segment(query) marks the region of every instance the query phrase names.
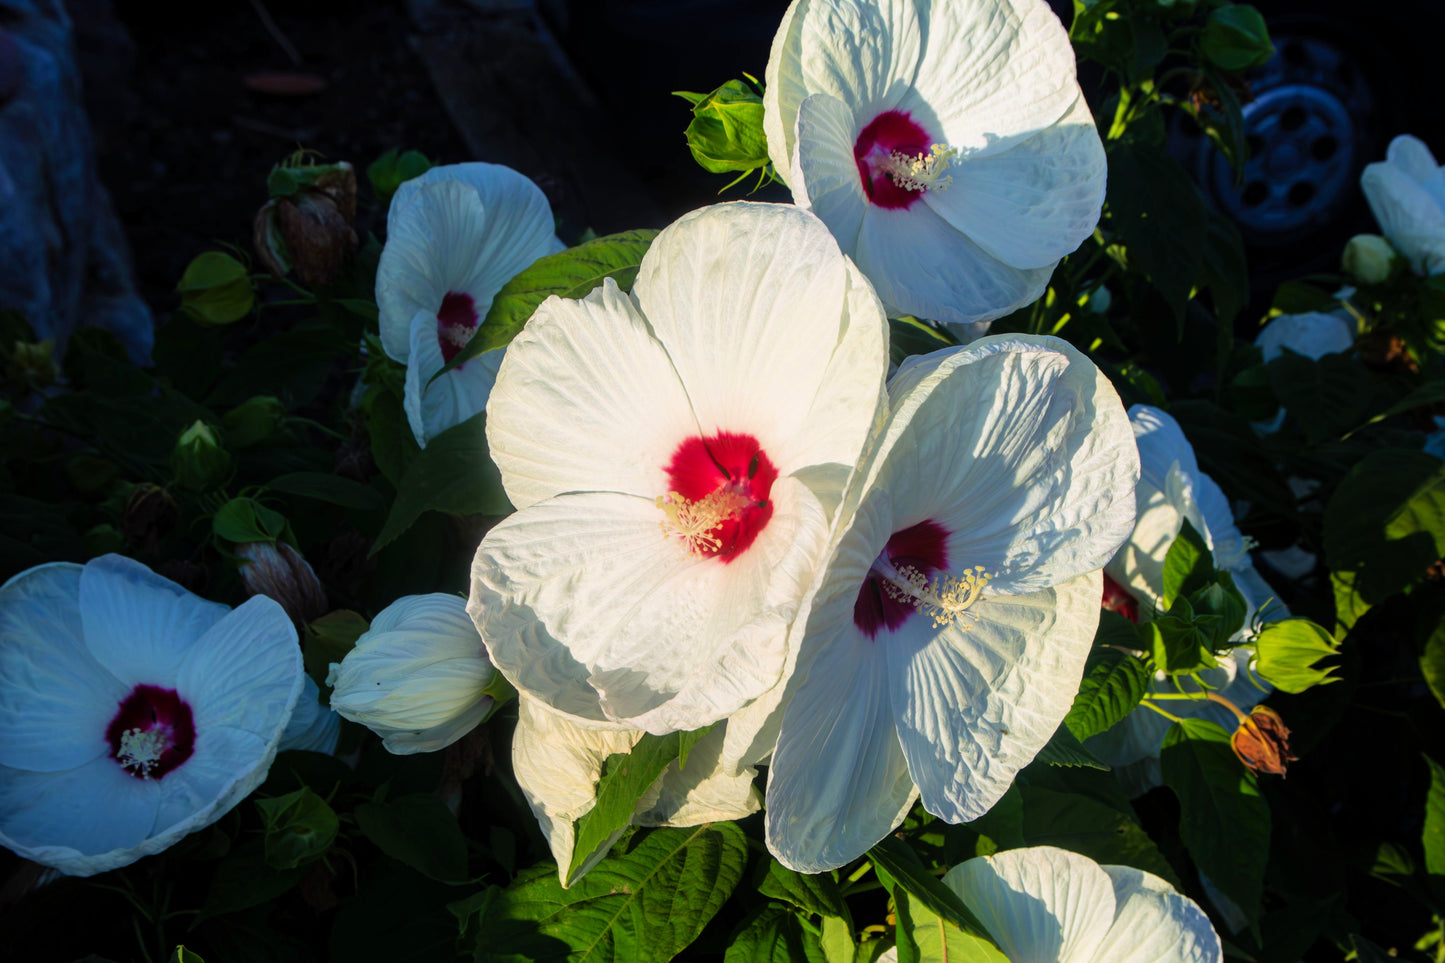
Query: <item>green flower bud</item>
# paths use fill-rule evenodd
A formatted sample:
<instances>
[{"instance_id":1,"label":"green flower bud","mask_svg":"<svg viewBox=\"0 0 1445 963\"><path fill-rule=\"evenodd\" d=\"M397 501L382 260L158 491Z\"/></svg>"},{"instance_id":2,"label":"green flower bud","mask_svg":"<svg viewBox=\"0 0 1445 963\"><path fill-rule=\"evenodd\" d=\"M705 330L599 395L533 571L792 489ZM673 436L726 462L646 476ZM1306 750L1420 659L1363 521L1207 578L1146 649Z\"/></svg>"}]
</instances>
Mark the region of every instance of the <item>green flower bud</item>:
<instances>
[{"instance_id":1,"label":"green flower bud","mask_svg":"<svg viewBox=\"0 0 1445 963\"><path fill-rule=\"evenodd\" d=\"M399 155L393 148L380 156L367 169L367 176L377 197L383 204L387 203L402 183L424 173L431 168L432 164L424 154L414 150L409 150Z\"/></svg>"},{"instance_id":2,"label":"green flower bud","mask_svg":"<svg viewBox=\"0 0 1445 963\"><path fill-rule=\"evenodd\" d=\"M254 305L254 293L246 267L230 255L217 251L209 251L201 254L190 262L178 286L182 301L182 310L195 321L209 325L222 325L231 323L247 316Z\"/></svg>"},{"instance_id":3,"label":"green flower bud","mask_svg":"<svg viewBox=\"0 0 1445 963\"><path fill-rule=\"evenodd\" d=\"M171 468L177 483L182 487L197 492L207 491L224 483L232 471L232 457L221 444L214 429L198 419L179 436L171 455Z\"/></svg>"},{"instance_id":4,"label":"green flower bud","mask_svg":"<svg viewBox=\"0 0 1445 963\"><path fill-rule=\"evenodd\" d=\"M1243 4L1231 4L1214 10L1210 15L1200 35L1200 48L1205 60L1228 72L1240 72L1265 63L1273 55L1273 48L1263 16L1254 7Z\"/></svg>"},{"instance_id":5,"label":"green flower bud","mask_svg":"<svg viewBox=\"0 0 1445 963\"><path fill-rule=\"evenodd\" d=\"M225 414L223 420L227 440L233 448L242 449L259 443L272 436L276 432L287 413L287 407L274 396L254 396Z\"/></svg>"},{"instance_id":6,"label":"green flower bud","mask_svg":"<svg viewBox=\"0 0 1445 963\"><path fill-rule=\"evenodd\" d=\"M768 165L769 158L763 126L763 107L761 95L739 80L730 80L709 94L674 92L693 104L693 119L686 130L687 142L697 163L709 172L720 173L737 171L746 172Z\"/></svg>"},{"instance_id":7,"label":"green flower bud","mask_svg":"<svg viewBox=\"0 0 1445 963\"><path fill-rule=\"evenodd\" d=\"M1397 258L1396 252L1384 237L1373 234L1359 234L1349 239L1343 253L1342 260L1343 270L1361 284L1369 285L1382 283L1389 278Z\"/></svg>"}]
</instances>

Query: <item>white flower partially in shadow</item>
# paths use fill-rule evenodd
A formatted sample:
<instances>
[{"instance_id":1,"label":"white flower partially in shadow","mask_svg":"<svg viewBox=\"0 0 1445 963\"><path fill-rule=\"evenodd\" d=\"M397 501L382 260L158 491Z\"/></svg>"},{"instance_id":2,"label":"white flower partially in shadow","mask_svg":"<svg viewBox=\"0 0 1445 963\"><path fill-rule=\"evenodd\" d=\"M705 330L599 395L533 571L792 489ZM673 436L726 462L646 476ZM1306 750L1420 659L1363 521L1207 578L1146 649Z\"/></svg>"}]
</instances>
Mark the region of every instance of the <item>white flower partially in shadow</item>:
<instances>
[{"instance_id":1,"label":"white flower partially in shadow","mask_svg":"<svg viewBox=\"0 0 1445 963\"><path fill-rule=\"evenodd\" d=\"M764 125L770 158L799 205L818 214L873 284L890 312L961 325L991 321L1039 298L1056 264L1094 232L1104 198L1106 165L1103 147L1075 75L1075 59L1065 30L1044 0L793 0L775 37L766 73Z\"/></svg>"},{"instance_id":2,"label":"white flower partially in shadow","mask_svg":"<svg viewBox=\"0 0 1445 963\"><path fill-rule=\"evenodd\" d=\"M187 834L213 823L264 781L303 686L301 656L294 627L278 603L256 596L235 610L203 600L131 559L109 554L85 564L53 563L23 571L0 588L0 785L0 846L67 874L85 876L114 869L167 849Z\"/></svg>"},{"instance_id":3,"label":"white flower partially in shadow","mask_svg":"<svg viewBox=\"0 0 1445 963\"><path fill-rule=\"evenodd\" d=\"M563 250L554 233L554 220L545 195L529 178L505 166L479 163L440 166L400 185L388 211L387 238L377 270L376 294L382 343L387 356L406 365L404 409L419 446L425 447L430 439L484 410L505 349L488 350L439 377L435 377L477 333L497 293L512 278L541 257Z\"/></svg>"}]
</instances>

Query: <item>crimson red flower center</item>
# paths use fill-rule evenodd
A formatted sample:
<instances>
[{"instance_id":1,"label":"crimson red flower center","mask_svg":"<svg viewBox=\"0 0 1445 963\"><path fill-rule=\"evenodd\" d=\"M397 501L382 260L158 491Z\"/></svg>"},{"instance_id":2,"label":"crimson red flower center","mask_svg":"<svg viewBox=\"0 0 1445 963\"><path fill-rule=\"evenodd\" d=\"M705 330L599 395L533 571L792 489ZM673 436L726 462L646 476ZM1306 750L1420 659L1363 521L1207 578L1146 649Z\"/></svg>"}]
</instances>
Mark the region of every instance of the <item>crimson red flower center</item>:
<instances>
[{"instance_id":1,"label":"crimson red flower center","mask_svg":"<svg viewBox=\"0 0 1445 963\"><path fill-rule=\"evenodd\" d=\"M922 198L922 191L907 189L896 182L890 163L895 154L907 157L919 157L929 154L934 140L906 111L888 110L875 117L859 134L854 147L854 155L865 193L872 203L888 209L906 209Z\"/></svg>"},{"instance_id":2,"label":"crimson red flower center","mask_svg":"<svg viewBox=\"0 0 1445 963\"><path fill-rule=\"evenodd\" d=\"M708 437L689 437L678 446L666 468L670 485L669 493L657 501L665 514L664 531L681 538L689 552L730 562L748 549L772 517L771 487L779 473L754 436L742 433L720 432Z\"/></svg>"},{"instance_id":3,"label":"crimson red flower center","mask_svg":"<svg viewBox=\"0 0 1445 963\"><path fill-rule=\"evenodd\" d=\"M1103 609L1115 612L1127 618L1132 622L1138 622L1139 611L1138 602L1125 588L1106 573L1103 577L1103 594L1101 605Z\"/></svg>"},{"instance_id":4,"label":"crimson red flower center","mask_svg":"<svg viewBox=\"0 0 1445 963\"><path fill-rule=\"evenodd\" d=\"M194 753L195 731L191 709L175 690L142 684L137 686L119 705L117 713L108 725L105 734L111 748L111 755L129 774L142 779L158 779L185 762Z\"/></svg>"},{"instance_id":5,"label":"crimson red flower center","mask_svg":"<svg viewBox=\"0 0 1445 963\"><path fill-rule=\"evenodd\" d=\"M886 559L894 570L911 569L927 579L948 566L947 539L951 533L934 520L926 520L891 535L880 556L880 561ZM854 624L872 640L881 628L895 631L920 609L912 602L889 590L887 576L876 570L870 570L858 592L854 608Z\"/></svg>"},{"instance_id":6,"label":"crimson red flower center","mask_svg":"<svg viewBox=\"0 0 1445 963\"><path fill-rule=\"evenodd\" d=\"M437 336L444 361L450 363L457 354L467 343L475 332L480 322L474 300L469 294L458 292L447 292L437 312Z\"/></svg>"}]
</instances>

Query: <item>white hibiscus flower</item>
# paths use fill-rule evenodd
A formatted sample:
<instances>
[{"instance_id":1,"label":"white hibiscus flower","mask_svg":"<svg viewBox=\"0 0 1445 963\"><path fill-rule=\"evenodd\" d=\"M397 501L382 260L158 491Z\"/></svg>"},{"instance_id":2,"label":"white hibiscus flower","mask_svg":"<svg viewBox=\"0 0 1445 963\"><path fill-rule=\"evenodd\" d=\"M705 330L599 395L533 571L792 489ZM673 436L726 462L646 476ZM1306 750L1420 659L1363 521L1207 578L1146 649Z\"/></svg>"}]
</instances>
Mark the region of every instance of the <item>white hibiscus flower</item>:
<instances>
[{"instance_id":1,"label":"white hibiscus flower","mask_svg":"<svg viewBox=\"0 0 1445 963\"><path fill-rule=\"evenodd\" d=\"M1273 621L1290 615L1253 565L1249 553L1252 543L1236 526L1227 498L1213 479L1200 470L1192 447L1173 417L1154 407L1136 405L1128 410L1139 452L1141 473L1136 491L1137 521L1129 540L1105 569L1105 605L1133 620L1154 611L1163 593L1163 563L1186 518L1211 548L1216 569L1227 571L1246 602L1245 626L1235 638L1242 640L1257 616ZM1189 678L1173 679L1159 671L1150 682L1150 693L1171 696L1186 693L1200 694L1200 699L1169 699L1165 707L1171 715L1206 718L1231 731L1239 724L1232 710L1202 696L1205 691L1213 691L1247 712L1273 690L1249 666L1253 651L1239 647L1215 667L1199 672L1203 685ZM1111 729L1086 741L1087 748L1112 766L1127 791L1135 796L1163 783L1158 756L1172 720L1142 705Z\"/></svg>"},{"instance_id":2,"label":"white hibiscus flower","mask_svg":"<svg viewBox=\"0 0 1445 963\"><path fill-rule=\"evenodd\" d=\"M594 808L597 800L597 784L608 755L630 752L644 734L636 730L605 730L583 726L526 696L520 699L518 724L513 741L514 774L546 837L564 886L569 886L605 856L621 830L585 858L574 874L569 874L576 841L574 823ZM709 822L740 819L759 809L761 799L753 785L754 769L735 770L721 761L727 723L722 723L692 746L685 767L674 761L638 801L631 824L642 826L692 826Z\"/></svg>"},{"instance_id":3,"label":"white hibiscus flower","mask_svg":"<svg viewBox=\"0 0 1445 963\"><path fill-rule=\"evenodd\" d=\"M23 571L0 588L0 794L0 846L71 875L86 876L120 867L168 848L184 836L217 820L264 780L303 686L301 657L294 628L282 607L267 597L254 597L235 610L197 597L132 560L111 554L82 565L57 562Z\"/></svg>"},{"instance_id":4,"label":"white hibiscus flower","mask_svg":"<svg viewBox=\"0 0 1445 963\"><path fill-rule=\"evenodd\" d=\"M1333 313L1308 312L1299 314L1283 314L1275 317L1256 335L1255 344L1261 350L1263 361L1267 363L1281 356L1286 350L1313 360L1318 360L1328 354L1346 353L1354 349L1355 327L1348 317ZM1262 433L1274 433L1283 425L1285 414L1282 407L1269 421L1254 423L1255 429Z\"/></svg>"},{"instance_id":5,"label":"white hibiscus flower","mask_svg":"<svg viewBox=\"0 0 1445 963\"><path fill-rule=\"evenodd\" d=\"M951 869L942 880L975 914L1008 959L1036 963L1222 963L1222 944L1203 910L1161 878L1129 866L1102 865L1080 854L1047 846L1011 850L967 861Z\"/></svg>"},{"instance_id":6,"label":"white hibiscus flower","mask_svg":"<svg viewBox=\"0 0 1445 963\"><path fill-rule=\"evenodd\" d=\"M801 643L769 775L766 810L769 848L788 867L810 873L842 866L897 826L920 793L926 810L956 824L984 814L1052 735L1071 705L1099 617L1100 569L1132 528L1136 456L1124 411L1109 381L1081 353L1059 339L1011 335L908 360L890 383L891 413L886 429L850 483L826 571L815 588Z\"/></svg>"},{"instance_id":7,"label":"white hibiscus flower","mask_svg":"<svg viewBox=\"0 0 1445 963\"><path fill-rule=\"evenodd\" d=\"M1368 164L1361 176L1361 187L1381 229L1390 242L1409 262L1416 274L1428 276L1445 272L1445 172L1424 143L1411 135L1400 135L1389 144L1386 161Z\"/></svg>"},{"instance_id":8,"label":"white hibiscus flower","mask_svg":"<svg viewBox=\"0 0 1445 963\"><path fill-rule=\"evenodd\" d=\"M1104 197L1106 165L1102 144L1075 76L1075 58L1065 30L1043 0L793 0L775 37L766 73L764 125L770 157L799 205L818 214L873 283L889 312L960 324L990 321L1040 297L1056 264L1094 231Z\"/></svg>"},{"instance_id":9,"label":"white hibiscus flower","mask_svg":"<svg viewBox=\"0 0 1445 963\"><path fill-rule=\"evenodd\" d=\"M501 287L539 258L564 248L555 236L553 215L542 191L524 175L498 164L469 163L436 167L400 186L388 211L387 240L378 266L376 291L382 344L388 356L407 365L404 408L415 437L422 448L439 433L483 411L505 349L489 350L432 381L476 333Z\"/></svg>"},{"instance_id":10,"label":"white hibiscus flower","mask_svg":"<svg viewBox=\"0 0 1445 963\"><path fill-rule=\"evenodd\" d=\"M461 597L441 593L399 598L380 612L340 663L331 663L326 683L333 687L331 706L344 717L382 735L385 748L398 755L440 750L461 738L490 716L495 704L491 689L496 675Z\"/></svg>"},{"instance_id":11,"label":"white hibiscus flower","mask_svg":"<svg viewBox=\"0 0 1445 963\"><path fill-rule=\"evenodd\" d=\"M488 408L487 438L509 498L519 511L488 532L475 557L470 608L495 664L520 691L580 720L660 733L700 728L736 711L779 681L787 658L785 640L824 549L830 512L884 405L887 323L874 292L817 218L792 206L738 203L710 207L686 216L658 235L642 264L631 296L609 281L583 300L548 299L509 348Z\"/></svg>"}]
</instances>

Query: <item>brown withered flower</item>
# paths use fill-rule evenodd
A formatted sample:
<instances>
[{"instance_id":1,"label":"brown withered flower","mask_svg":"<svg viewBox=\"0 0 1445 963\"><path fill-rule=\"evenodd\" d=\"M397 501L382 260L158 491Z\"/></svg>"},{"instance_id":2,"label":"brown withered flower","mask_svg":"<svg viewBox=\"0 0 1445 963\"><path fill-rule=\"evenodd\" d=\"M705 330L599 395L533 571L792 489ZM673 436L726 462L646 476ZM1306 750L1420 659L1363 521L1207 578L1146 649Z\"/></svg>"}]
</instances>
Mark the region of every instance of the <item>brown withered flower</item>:
<instances>
[{"instance_id":1,"label":"brown withered flower","mask_svg":"<svg viewBox=\"0 0 1445 963\"><path fill-rule=\"evenodd\" d=\"M258 212L253 223L253 243L259 260L278 279L293 268L306 284L328 284L339 277L347 258L356 251L359 243L353 227L356 209L357 182L354 170L349 163L341 162L309 176L291 195L268 201ZM296 168L303 173L317 168Z\"/></svg>"},{"instance_id":2,"label":"brown withered flower","mask_svg":"<svg viewBox=\"0 0 1445 963\"><path fill-rule=\"evenodd\" d=\"M236 546L236 555L240 560L239 573L249 595L265 595L279 603L299 629L328 611L326 594L310 565L297 551L285 543L249 542Z\"/></svg>"},{"instance_id":3,"label":"brown withered flower","mask_svg":"<svg viewBox=\"0 0 1445 963\"><path fill-rule=\"evenodd\" d=\"M1231 747L1244 765L1255 772L1275 774L1285 776L1288 763L1299 759L1290 750L1288 742L1290 731L1278 713L1266 706L1261 705L1254 708L1248 716L1242 718L1238 728L1231 737Z\"/></svg>"},{"instance_id":4,"label":"brown withered flower","mask_svg":"<svg viewBox=\"0 0 1445 963\"><path fill-rule=\"evenodd\" d=\"M146 553L157 554L161 539L178 520L179 512L174 498L162 487L147 483L140 483L133 488L122 511L119 521L119 529L128 543Z\"/></svg>"}]
</instances>

